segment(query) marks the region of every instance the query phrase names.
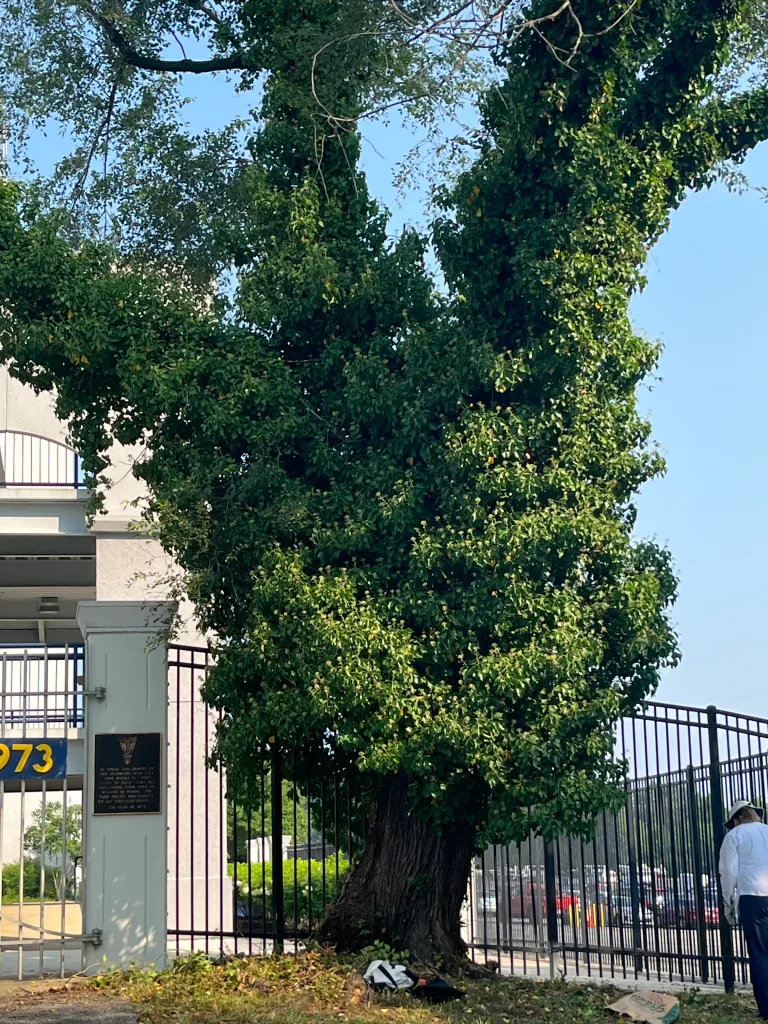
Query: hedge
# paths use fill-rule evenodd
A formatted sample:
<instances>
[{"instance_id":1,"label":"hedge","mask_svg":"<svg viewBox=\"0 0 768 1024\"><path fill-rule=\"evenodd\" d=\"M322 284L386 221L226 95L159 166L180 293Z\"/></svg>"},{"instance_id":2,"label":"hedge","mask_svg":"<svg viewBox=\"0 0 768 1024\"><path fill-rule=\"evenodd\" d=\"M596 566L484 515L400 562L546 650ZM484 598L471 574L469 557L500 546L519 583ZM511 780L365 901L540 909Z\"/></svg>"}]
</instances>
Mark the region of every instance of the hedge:
<instances>
[{"instance_id":1,"label":"hedge","mask_svg":"<svg viewBox=\"0 0 768 1024\"><path fill-rule=\"evenodd\" d=\"M286 921L305 926L309 921L310 904L313 923L322 920L324 907L335 898L349 869L349 861L340 854L338 864L338 879L336 872L336 858L334 854L325 861L325 886L323 886L323 862L316 860L287 860L283 862L284 879L283 888ZM238 912L247 917L250 892L251 915L270 917L272 912L271 899L273 891L272 882L272 862L251 864L249 881L249 864L237 864L237 879L238 901L244 907ZM234 878L234 865L230 864L228 868L230 876ZM266 895L266 907L262 906Z\"/></svg>"},{"instance_id":2,"label":"hedge","mask_svg":"<svg viewBox=\"0 0 768 1024\"><path fill-rule=\"evenodd\" d=\"M19 891L20 869L19 862L12 862L2 865L2 881L0 889L0 902L5 905L19 904ZM40 863L36 860L24 860L24 902L31 902L40 900ZM45 901L57 901L57 896L52 873L49 868L46 872L45 885Z\"/></svg>"}]
</instances>

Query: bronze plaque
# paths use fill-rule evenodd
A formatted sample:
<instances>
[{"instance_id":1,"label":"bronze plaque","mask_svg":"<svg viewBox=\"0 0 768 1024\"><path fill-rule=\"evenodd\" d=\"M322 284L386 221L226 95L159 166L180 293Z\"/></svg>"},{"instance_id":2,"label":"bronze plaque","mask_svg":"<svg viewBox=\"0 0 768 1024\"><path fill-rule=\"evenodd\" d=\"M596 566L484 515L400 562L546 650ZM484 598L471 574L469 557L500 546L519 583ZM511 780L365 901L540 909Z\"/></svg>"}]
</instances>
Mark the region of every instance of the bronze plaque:
<instances>
[{"instance_id":1,"label":"bronze plaque","mask_svg":"<svg viewBox=\"0 0 768 1024\"><path fill-rule=\"evenodd\" d=\"M142 814L159 813L161 809L161 767L162 737L159 733L138 734L96 734L95 740L93 777L94 781L94 814Z\"/></svg>"}]
</instances>

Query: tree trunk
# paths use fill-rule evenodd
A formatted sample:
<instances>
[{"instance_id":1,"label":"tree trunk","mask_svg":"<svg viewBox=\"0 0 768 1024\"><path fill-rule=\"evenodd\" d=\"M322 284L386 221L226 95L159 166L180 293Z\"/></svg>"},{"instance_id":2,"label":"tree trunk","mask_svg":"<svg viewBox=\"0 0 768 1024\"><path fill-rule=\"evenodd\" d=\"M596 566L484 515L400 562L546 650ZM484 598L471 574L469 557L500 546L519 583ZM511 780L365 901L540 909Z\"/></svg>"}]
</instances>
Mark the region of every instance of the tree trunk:
<instances>
[{"instance_id":1,"label":"tree trunk","mask_svg":"<svg viewBox=\"0 0 768 1024\"><path fill-rule=\"evenodd\" d=\"M429 824L411 812L406 776L399 775L383 781L377 801L375 815L367 846L359 863L352 871L337 900L329 907L320 937L340 950L357 951L380 940L399 952L407 950L417 961L456 969L468 964L466 957L467 948L461 936L460 909L466 896L474 845L473 832L456 828L439 833Z\"/></svg>"}]
</instances>

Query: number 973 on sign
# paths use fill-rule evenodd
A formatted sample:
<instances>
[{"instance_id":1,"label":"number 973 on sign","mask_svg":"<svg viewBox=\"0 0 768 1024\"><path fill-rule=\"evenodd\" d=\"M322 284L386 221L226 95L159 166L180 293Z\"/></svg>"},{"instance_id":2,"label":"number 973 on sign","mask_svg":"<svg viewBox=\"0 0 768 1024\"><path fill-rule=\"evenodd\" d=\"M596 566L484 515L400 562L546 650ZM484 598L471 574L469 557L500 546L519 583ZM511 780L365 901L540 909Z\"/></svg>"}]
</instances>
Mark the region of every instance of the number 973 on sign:
<instances>
[{"instance_id":1,"label":"number 973 on sign","mask_svg":"<svg viewBox=\"0 0 768 1024\"><path fill-rule=\"evenodd\" d=\"M35 738L12 739L8 738L0 740L0 780L40 779L63 778L66 774L67 750L67 741L63 739Z\"/></svg>"}]
</instances>

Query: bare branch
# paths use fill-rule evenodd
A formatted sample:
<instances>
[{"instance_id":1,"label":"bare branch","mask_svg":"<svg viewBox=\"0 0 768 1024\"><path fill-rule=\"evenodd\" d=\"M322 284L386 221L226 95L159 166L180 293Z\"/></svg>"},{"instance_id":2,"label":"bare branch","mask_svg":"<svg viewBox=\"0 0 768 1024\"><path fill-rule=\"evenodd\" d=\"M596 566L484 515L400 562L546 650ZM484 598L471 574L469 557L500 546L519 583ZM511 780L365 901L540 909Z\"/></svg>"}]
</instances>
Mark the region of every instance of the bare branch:
<instances>
[{"instance_id":1,"label":"bare branch","mask_svg":"<svg viewBox=\"0 0 768 1024\"><path fill-rule=\"evenodd\" d=\"M73 190L71 201L72 208L81 194L82 194L98 144L106 128L108 133L115 104L118 84L117 78L113 82L108 99L107 110L103 119L96 130L84 167Z\"/></svg>"},{"instance_id":2,"label":"bare branch","mask_svg":"<svg viewBox=\"0 0 768 1024\"><path fill-rule=\"evenodd\" d=\"M479 0L463 0L445 14L424 26L417 27L416 21L401 8L398 0L388 0L388 5L399 20L411 31L399 45L406 48L435 41L457 44L469 54L478 50L494 50L514 42L529 31L538 36L559 63L570 69L585 40L603 36L618 27L637 5L640 0L627 0L625 8L612 23L595 32L586 32L574 8L574 0L562 0L550 13L533 18L520 18L518 0L500 0L497 6L483 3ZM331 40L317 51L312 60L311 83L313 97L329 121L335 125L356 123L361 117L371 117L408 103L433 97L430 91L397 99L352 117L334 114L320 98L317 88L317 72L319 59L330 48L363 36L379 36L386 30L382 28ZM574 37L568 46L558 46L547 37L545 30L548 25L565 17L574 25ZM465 61L465 57L454 64L440 84L444 85Z\"/></svg>"},{"instance_id":3,"label":"bare branch","mask_svg":"<svg viewBox=\"0 0 768 1024\"><path fill-rule=\"evenodd\" d=\"M222 24L222 18L214 8L202 0L202 2L198 2L198 0L189 0L191 6L203 13L212 21L218 25Z\"/></svg>"},{"instance_id":4,"label":"bare branch","mask_svg":"<svg viewBox=\"0 0 768 1024\"><path fill-rule=\"evenodd\" d=\"M188 59L186 53L183 43L175 31L171 30L171 34L178 45L184 59Z\"/></svg>"},{"instance_id":5,"label":"bare branch","mask_svg":"<svg viewBox=\"0 0 768 1024\"><path fill-rule=\"evenodd\" d=\"M89 12L100 28L104 36L127 64L139 69L159 72L200 74L231 70L242 70L245 66L242 53L200 61L187 59L175 60L167 60L143 54L136 50L121 31L99 11L89 5Z\"/></svg>"}]
</instances>

